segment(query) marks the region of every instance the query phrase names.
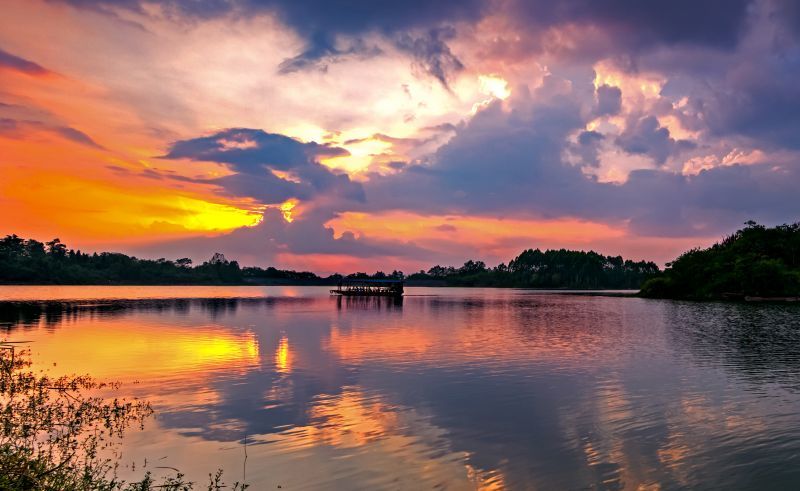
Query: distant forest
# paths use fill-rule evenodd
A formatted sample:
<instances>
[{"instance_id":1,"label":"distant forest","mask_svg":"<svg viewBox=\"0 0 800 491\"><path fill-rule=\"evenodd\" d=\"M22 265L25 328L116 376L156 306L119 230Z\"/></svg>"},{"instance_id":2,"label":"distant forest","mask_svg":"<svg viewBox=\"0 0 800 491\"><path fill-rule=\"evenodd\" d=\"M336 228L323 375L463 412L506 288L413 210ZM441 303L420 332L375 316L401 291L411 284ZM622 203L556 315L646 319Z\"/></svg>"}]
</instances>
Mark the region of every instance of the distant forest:
<instances>
[{"instance_id":1,"label":"distant forest","mask_svg":"<svg viewBox=\"0 0 800 491\"><path fill-rule=\"evenodd\" d=\"M322 278L313 273L281 270L275 268L241 267L237 261L230 261L219 253L199 265L194 265L190 259L140 259L119 253L106 252L89 254L69 248L57 238L45 243L11 234L0 240L0 282L10 284L290 284L325 285L336 284L341 278L393 278L406 279L409 285L597 289L638 289L643 282L658 275L660 271L655 263L643 261L635 262L592 252L562 250L526 250L508 263L491 268L481 261L469 260L460 267L438 266L406 276L401 271L350 274L345 277L337 274Z\"/></svg>"},{"instance_id":2,"label":"distant forest","mask_svg":"<svg viewBox=\"0 0 800 491\"><path fill-rule=\"evenodd\" d=\"M690 299L736 299L742 297L800 297L800 223L769 228L751 221L746 223L746 227L725 238L720 242L707 249L694 249L684 253L668 266L664 272L644 283L641 292L642 296L657 298Z\"/></svg>"},{"instance_id":3,"label":"distant forest","mask_svg":"<svg viewBox=\"0 0 800 491\"><path fill-rule=\"evenodd\" d=\"M426 272L422 271L406 277L410 281L421 281L439 280L449 286L470 286L538 288L601 289L638 289L643 282L659 273L659 268L654 262L625 260L620 256L604 256L592 251L549 250L527 249L507 264L502 263L494 268L489 268L481 261L467 261L461 268L435 266Z\"/></svg>"}]
</instances>

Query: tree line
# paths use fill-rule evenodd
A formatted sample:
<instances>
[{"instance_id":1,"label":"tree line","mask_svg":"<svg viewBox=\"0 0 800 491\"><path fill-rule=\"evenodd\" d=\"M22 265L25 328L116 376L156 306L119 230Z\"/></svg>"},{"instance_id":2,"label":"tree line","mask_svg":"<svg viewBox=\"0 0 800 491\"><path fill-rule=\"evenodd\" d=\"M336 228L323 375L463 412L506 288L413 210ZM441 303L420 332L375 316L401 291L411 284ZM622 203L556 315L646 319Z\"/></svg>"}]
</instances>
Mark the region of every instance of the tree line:
<instances>
[{"instance_id":1,"label":"tree line","mask_svg":"<svg viewBox=\"0 0 800 491\"><path fill-rule=\"evenodd\" d=\"M667 270L644 283L641 292L642 296L658 298L693 299L733 299L747 296L770 297L800 297L800 223L786 224L770 228L748 221L743 228L710 247L705 249L698 248L687 251L667 265Z\"/></svg>"},{"instance_id":2,"label":"tree line","mask_svg":"<svg viewBox=\"0 0 800 491\"><path fill-rule=\"evenodd\" d=\"M307 271L282 270L272 267L240 267L237 261L230 261L222 254L218 253L200 265L193 265L191 259L141 259L120 253L106 252L88 254L68 247L58 239L44 243L31 239L24 239L13 234L0 239L0 281L7 283L96 284L122 283L133 284L320 284L334 284L343 278L358 279L406 279L411 284L504 287L598 289L634 289L660 271L654 262L625 260L620 256L604 256L592 251L547 250L531 249L524 251L507 264L503 263L495 267L487 267L483 261L469 260L460 267L437 265L426 271L422 270L406 277L402 271L368 273L358 272L343 276L338 274L322 277Z\"/></svg>"},{"instance_id":3,"label":"tree line","mask_svg":"<svg viewBox=\"0 0 800 491\"><path fill-rule=\"evenodd\" d=\"M229 261L221 254L217 253L209 260L193 267L191 259L181 258L173 261L165 259L150 260L131 257L121 253L105 252L88 254L68 247L57 238L45 243L32 239L24 239L13 234L0 239L0 281L7 283L84 284L103 284L116 283L139 284L235 284L243 282L243 273L237 261Z\"/></svg>"},{"instance_id":4,"label":"tree line","mask_svg":"<svg viewBox=\"0 0 800 491\"><path fill-rule=\"evenodd\" d=\"M438 280L449 286L475 286L498 287L535 288L604 289L638 289L643 282L659 273L659 267L652 261L637 261L626 260L619 256L605 256L593 251L549 250L527 249L507 264L503 263L493 268L487 267L483 261L468 260L459 269L451 266L435 266L426 271L421 271L409 276L408 280Z\"/></svg>"}]
</instances>

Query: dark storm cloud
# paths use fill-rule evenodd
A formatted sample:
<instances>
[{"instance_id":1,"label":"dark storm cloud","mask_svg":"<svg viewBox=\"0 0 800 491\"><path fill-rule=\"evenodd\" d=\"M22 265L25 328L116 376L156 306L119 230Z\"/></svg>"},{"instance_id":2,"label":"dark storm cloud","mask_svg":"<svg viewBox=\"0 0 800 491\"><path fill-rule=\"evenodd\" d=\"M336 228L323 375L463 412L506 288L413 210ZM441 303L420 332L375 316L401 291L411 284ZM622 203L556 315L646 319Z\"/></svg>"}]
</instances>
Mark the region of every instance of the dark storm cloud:
<instances>
[{"instance_id":1,"label":"dark storm cloud","mask_svg":"<svg viewBox=\"0 0 800 491\"><path fill-rule=\"evenodd\" d=\"M208 136L174 142L163 158L213 162L228 165L236 174L214 179L201 181L218 185L233 196L250 197L265 203L278 203L290 198L308 199L324 194L335 195L338 199L359 201L364 199L361 185L350 180L348 176L335 173L318 163L318 158L348 155L346 149L313 143L305 143L283 135L270 133L255 129L233 128ZM273 171L286 172L291 174L290 178L279 177Z\"/></svg>"},{"instance_id":2,"label":"dark storm cloud","mask_svg":"<svg viewBox=\"0 0 800 491\"><path fill-rule=\"evenodd\" d=\"M451 51L446 42L455 37L455 29L451 27L443 27L428 30L424 35L416 37L406 34L399 36L396 43L399 48L412 54L418 67L438 80L445 87L449 89L448 78L451 74L463 69L463 64Z\"/></svg>"},{"instance_id":3,"label":"dark storm cloud","mask_svg":"<svg viewBox=\"0 0 800 491\"><path fill-rule=\"evenodd\" d=\"M769 164L735 165L704 170L694 177L658 170L639 170L631 173L627 182L619 190L625 204L631 207L630 226L638 234L660 236L684 236L725 233L738 227L745 221L751 219L773 224L795 222L800 214L800 201L793 197L800 188L800 167L796 164L781 166Z\"/></svg>"},{"instance_id":4,"label":"dark storm cloud","mask_svg":"<svg viewBox=\"0 0 800 491\"><path fill-rule=\"evenodd\" d=\"M421 212L490 214L510 211L521 212L535 204L545 214L567 205L567 214L575 201L594 190L579 168L560 164L568 135L583 124L580 105L572 92L562 92L562 82L551 76L532 96L518 95L507 113L498 102L479 112L465 125L457 129L454 137L436 152L430 165L412 165L391 176L374 176L366 185L368 202L367 207L416 210Z\"/></svg>"},{"instance_id":5,"label":"dark storm cloud","mask_svg":"<svg viewBox=\"0 0 800 491\"><path fill-rule=\"evenodd\" d=\"M463 21L476 22L487 9L488 3L481 0L410 0L399 2L386 2L370 0L334 1L318 0L302 1L280 0L168 0L159 4L169 17L205 19L223 15L245 16L262 13L273 13L305 39L306 45L302 52L285 60L278 69L283 74L307 68L325 69L327 64L347 56L371 56L381 53L379 49L368 45L361 39L364 35L375 32L383 35L394 41L397 47L413 56L416 66L446 85L449 71L460 69L461 63L446 45L452 23ZM144 0L59 0L76 7L111 12L115 9L125 9L145 13ZM336 38L339 34L356 39L346 48L337 47ZM423 34L411 34L421 30Z\"/></svg>"},{"instance_id":6,"label":"dark storm cloud","mask_svg":"<svg viewBox=\"0 0 800 491\"><path fill-rule=\"evenodd\" d=\"M636 59L635 63L623 68L632 73L639 71L662 73L667 76L668 81L662 92L675 99L686 96L686 104L674 113L683 126L689 130L702 132L708 140L738 137L747 138L749 145L766 149L800 149L800 85L800 29L791 36L785 36L786 25L799 25L800 18L793 20L796 11L800 9L795 1L765 0L751 3L747 22L748 28L734 51L722 52L688 46L677 46L652 52Z\"/></svg>"},{"instance_id":7,"label":"dark storm cloud","mask_svg":"<svg viewBox=\"0 0 800 491\"><path fill-rule=\"evenodd\" d=\"M0 49L0 69L4 68L19 71L31 75L46 75L52 73L50 71L38 64L20 57L12 54Z\"/></svg>"},{"instance_id":8,"label":"dark storm cloud","mask_svg":"<svg viewBox=\"0 0 800 491\"><path fill-rule=\"evenodd\" d=\"M498 35L495 45L518 44L528 51L541 49L550 39L548 29L568 26L589 27L601 30L603 40L573 44L572 50L597 56L637 55L653 47L687 45L729 50L735 47L747 25L749 0L680 0L656 3L633 0L569 0L554 2L547 0L512 0L506 1L460 0L385 2L366 0L341 1L235 0L169 0L158 3L165 15L176 20L206 19L221 16L250 16L264 13L275 15L304 39L306 44L301 52L287 58L278 69L280 73L289 73L308 68L325 70L329 64L351 56L367 57L379 54L379 49L366 43L364 37L373 33L381 35L412 57L415 67L447 86L449 77L463 66L448 44L455 25L474 25L489 14L509 18L516 31ZM126 9L145 14L144 0L57 0L82 8L90 8L110 13L117 9ZM781 11L795 12L790 5Z\"/></svg>"},{"instance_id":9,"label":"dark storm cloud","mask_svg":"<svg viewBox=\"0 0 800 491\"><path fill-rule=\"evenodd\" d=\"M545 0L517 0L510 9L517 21L534 29L571 24L596 26L607 32L621 45L627 45L630 50L661 44L673 45L678 44L702 45L728 49L735 47L746 25L749 0L675 0L668 2L645 2L637 0L564 0L556 2Z\"/></svg>"},{"instance_id":10,"label":"dark storm cloud","mask_svg":"<svg viewBox=\"0 0 800 491\"><path fill-rule=\"evenodd\" d=\"M306 47L302 53L283 62L279 70L285 73L309 67L326 68L326 61L332 61L351 55L366 57L379 54L381 50L365 43L360 37L373 31L388 37L398 49L407 53L413 58L415 67L421 72L430 75L447 87L449 76L463 67L462 63L451 51L447 41L455 36L455 29L447 24L461 20L478 20L483 9L479 1L407 2L384 2L358 1L345 3L323 2L274 2L274 9L284 21L306 39ZM336 48L336 35L343 35L357 38L348 48Z\"/></svg>"},{"instance_id":11,"label":"dark storm cloud","mask_svg":"<svg viewBox=\"0 0 800 491\"><path fill-rule=\"evenodd\" d=\"M622 93L620 88L607 85L600 85L596 91L597 106L595 111L598 116L609 115L616 115L621 110L621 97Z\"/></svg>"},{"instance_id":12,"label":"dark storm cloud","mask_svg":"<svg viewBox=\"0 0 800 491\"><path fill-rule=\"evenodd\" d=\"M660 126L658 120L653 116L647 116L629 122L625 130L617 139L617 144L628 153L646 155L652 158L656 164L663 165L668 158L683 151L691 149L695 146L692 142L684 140L676 140L671 137L668 129Z\"/></svg>"},{"instance_id":13,"label":"dark storm cloud","mask_svg":"<svg viewBox=\"0 0 800 491\"><path fill-rule=\"evenodd\" d=\"M599 157L600 147L605 138L601 133L594 131L583 131L578 135L577 144L572 150L580 157L581 164L596 168L599 164Z\"/></svg>"},{"instance_id":14,"label":"dark storm cloud","mask_svg":"<svg viewBox=\"0 0 800 491\"><path fill-rule=\"evenodd\" d=\"M734 134L746 136L773 147L786 147L800 150L800 82L800 49L796 46L789 53L783 54L777 53L765 55L765 59L755 60L752 63L725 74L725 83L707 97L700 96L700 101L707 115L706 121L712 133L717 136L722 136Z\"/></svg>"},{"instance_id":15,"label":"dark storm cloud","mask_svg":"<svg viewBox=\"0 0 800 491\"><path fill-rule=\"evenodd\" d=\"M771 7L770 14L779 22L787 27L796 35L800 35L800 3L795 0L773 0L771 3Z\"/></svg>"},{"instance_id":16,"label":"dark storm cloud","mask_svg":"<svg viewBox=\"0 0 800 491\"><path fill-rule=\"evenodd\" d=\"M345 149L314 143L305 143L283 135L264 132L263 130L244 128L230 128L209 136L174 142L164 158L186 158L198 161L210 161L231 164L240 172L247 172L252 166L268 166L275 169L286 170L304 166L321 157L327 157L349 155Z\"/></svg>"},{"instance_id":17,"label":"dark storm cloud","mask_svg":"<svg viewBox=\"0 0 800 491\"><path fill-rule=\"evenodd\" d=\"M464 21L475 22L488 13L504 12L535 29L569 23L590 24L616 30L625 40L643 43L687 43L728 47L735 45L744 25L750 0L678 0L657 3L634 0L564 0L557 2L545 0L519 0L507 2L494 2L482 0L408 0L400 2L382 2L371 0L334 1L318 0L298 1L280 0L166 0L159 3L163 10L174 15L199 18L207 18L231 14L248 15L261 12L274 12L287 24L310 40L319 33L357 35L375 31L390 34ZM122 8L142 12L145 0L57 0L77 7L100 9ZM785 12L792 18L798 17L792 0L776 0L779 15Z\"/></svg>"},{"instance_id":18,"label":"dark storm cloud","mask_svg":"<svg viewBox=\"0 0 800 491\"><path fill-rule=\"evenodd\" d=\"M796 221L800 213L800 201L795 198L800 185L800 162L789 164L734 165L705 170L694 176L681 174L668 169L635 170L624 184L601 183L563 160L564 151L571 148L570 135L579 130L577 141L579 146L592 146L601 141L599 134L582 130L587 122L574 91L591 91L590 82L574 80L568 91L558 92L563 85L552 76L529 100L514 100L510 111L504 111L499 102L480 112L468 123L458 128L454 137L436 152L428 166L409 166L394 175L373 177L366 185L367 197L366 208L411 210L425 214L465 214L499 216L572 217L610 222L627 223L635 234L663 236L691 236L723 233L751 218L771 223ZM635 151L661 158L685 145L673 139L647 116L632 127L631 141L623 139L622 143Z\"/></svg>"},{"instance_id":19,"label":"dark storm cloud","mask_svg":"<svg viewBox=\"0 0 800 491\"><path fill-rule=\"evenodd\" d=\"M328 34L319 32L312 37L305 51L294 57L284 60L278 67L279 73L286 74L312 68L326 71L329 63L333 63L348 56L355 56L363 58L380 55L381 50L376 47L367 45L363 40L357 39L345 47L336 47L336 41Z\"/></svg>"},{"instance_id":20,"label":"dark storm cloud","mask_svg":"<svg viewBox=\"0 0 800 491\"><path fill-rule=\"evenodd\" d=\"M387 164L387 166L395 170L401 170L408 166L407 162L399 161L392 161Z\"/></svg>"}]
</instances>

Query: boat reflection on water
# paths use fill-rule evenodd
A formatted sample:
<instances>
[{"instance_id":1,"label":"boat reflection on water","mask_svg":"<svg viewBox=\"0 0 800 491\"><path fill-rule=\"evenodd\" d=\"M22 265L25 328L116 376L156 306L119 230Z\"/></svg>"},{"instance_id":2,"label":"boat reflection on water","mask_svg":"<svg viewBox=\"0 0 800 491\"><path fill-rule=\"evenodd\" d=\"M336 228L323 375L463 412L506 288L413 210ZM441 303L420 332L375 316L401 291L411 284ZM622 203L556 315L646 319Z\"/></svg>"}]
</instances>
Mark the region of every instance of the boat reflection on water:
<instances>
[{"instance_id":1,"label":"boat reflection on water","mask_svg":"<svg viewBox=\"0 0 800 491\"><path fill-rule=\"evenodd\" d=\"M266 288L266 296L246 298L0 303L0 320L6 340L30 340L36 369L90 374L123 382L122 395L148 398L153 404L158 418L126 438L121 476L135 475L128 463L158 460L158 466L175 467L198 480L221 465L237 480L247 452L247 480L256 489L418 489L440 487L455 489L557 489L792 488L800 479L800 367L796 348L800 343L800 307L681 303L628 298L477 289L409 289L407 297L329 297L326 288L292 290L292 297Z\"/></svg>"},{"instance_id":2,"label":"boat reflection on water","mask_svg":"<svg viewBox=\"0 0 800 491\"><path fill-rule=\"evenodd\" d=\"M364 310L377 309L402 309L404 296L334 296L337 310L348 309L360 309Z\"/></svg>"}]
</instances>

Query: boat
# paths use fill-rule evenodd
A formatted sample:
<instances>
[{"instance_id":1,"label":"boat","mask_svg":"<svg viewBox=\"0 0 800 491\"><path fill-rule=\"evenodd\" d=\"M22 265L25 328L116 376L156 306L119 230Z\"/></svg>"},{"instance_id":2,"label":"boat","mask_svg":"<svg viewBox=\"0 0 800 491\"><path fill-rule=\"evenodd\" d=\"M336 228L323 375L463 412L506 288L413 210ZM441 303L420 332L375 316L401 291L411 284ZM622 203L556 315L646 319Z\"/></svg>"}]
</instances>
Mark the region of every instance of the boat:
<instances>
[{"instance_id":1,"label":"boat","mask_svg":"<svg viewBox=\"0 0 800 491\"><path fill-rule=\"evenodd\" d=\"M403 294L403 280L395 279L343 279L338 284L337 288L329 291L332 294L343 296L368 296L401 297Z\"/></svg>"}]
</instances>

